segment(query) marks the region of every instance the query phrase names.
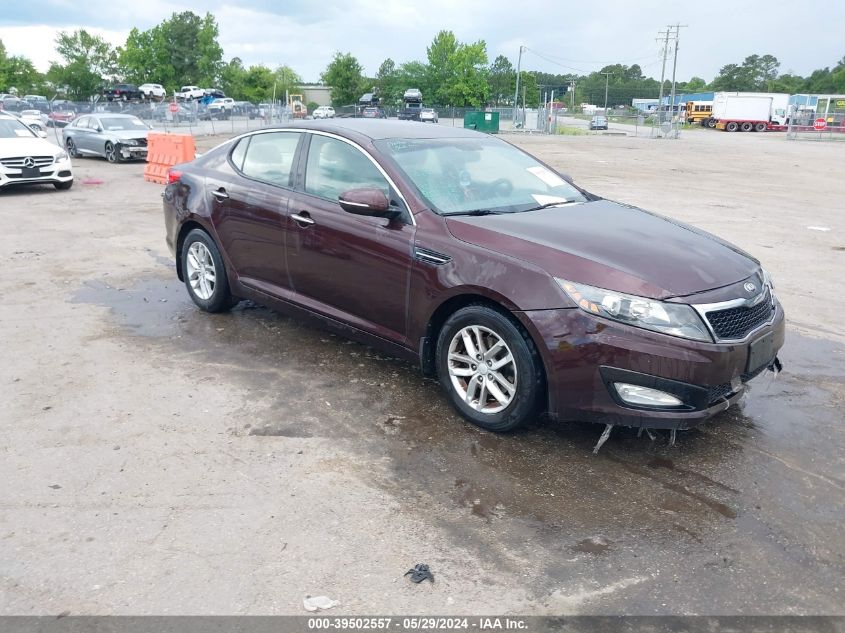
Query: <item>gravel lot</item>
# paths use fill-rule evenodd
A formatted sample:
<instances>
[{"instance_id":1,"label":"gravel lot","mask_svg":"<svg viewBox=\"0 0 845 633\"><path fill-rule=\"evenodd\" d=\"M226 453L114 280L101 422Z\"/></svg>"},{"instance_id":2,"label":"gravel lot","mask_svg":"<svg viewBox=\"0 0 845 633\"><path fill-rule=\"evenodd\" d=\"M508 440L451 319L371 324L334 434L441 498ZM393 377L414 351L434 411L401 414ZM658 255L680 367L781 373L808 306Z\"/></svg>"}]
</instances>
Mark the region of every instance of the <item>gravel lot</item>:
<instances>
[{"instance_id":1,"label":"gravel lot","mask_svg":"<svg viewBox=\"0 0 845 633\"><path fill-rule=\"evenodd\" d=\"M327 595L341 602L331 613L695 614L843 614L845 449L845 301L840 294L845 261L845 186L842 144L786 141L781 134L735 134L695 130L674 141L618 136L506 136L601 195L645 207L713 231L757 255L773 274L789 323L783 375L758 377L745 401L698 430L680 434L676 446L618 429L597 457L590 452L601 428L574 423L543 423L509 437L485 433L456 418L434 384L413 367L249 303L224 316L198 313L176 278L164 238L159 186L142 181L143 165L76 159L76 185L68 193L39 188L0 193L0 344L5 350L0 385L0 614L302 614L305 595ZM437 582L412 585L402 574L418 562L429 563ZM221 139L201 138L200 150Z\"/></svg>"}]
</instances>

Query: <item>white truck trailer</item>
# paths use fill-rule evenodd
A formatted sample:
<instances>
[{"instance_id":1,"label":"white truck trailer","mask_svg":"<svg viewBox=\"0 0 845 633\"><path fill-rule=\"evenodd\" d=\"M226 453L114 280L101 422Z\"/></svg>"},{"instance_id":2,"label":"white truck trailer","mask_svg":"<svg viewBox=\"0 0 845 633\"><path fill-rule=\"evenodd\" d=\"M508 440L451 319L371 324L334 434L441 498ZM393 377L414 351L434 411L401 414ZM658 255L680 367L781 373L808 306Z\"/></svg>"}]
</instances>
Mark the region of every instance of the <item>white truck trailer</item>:
<instances>
[{"instance_id":1,"label":"white truck trailer","mask_svg":"<svg viewBox=\"0 0 845 633\"><path fill-rule=\"evenodd\" d=\"M713 107L711 117L708 121L708 126L730 132L743 131L781 131L785 129L789 95L780 93L719 92L714 94Z\"/></svg>"}]
</instances>

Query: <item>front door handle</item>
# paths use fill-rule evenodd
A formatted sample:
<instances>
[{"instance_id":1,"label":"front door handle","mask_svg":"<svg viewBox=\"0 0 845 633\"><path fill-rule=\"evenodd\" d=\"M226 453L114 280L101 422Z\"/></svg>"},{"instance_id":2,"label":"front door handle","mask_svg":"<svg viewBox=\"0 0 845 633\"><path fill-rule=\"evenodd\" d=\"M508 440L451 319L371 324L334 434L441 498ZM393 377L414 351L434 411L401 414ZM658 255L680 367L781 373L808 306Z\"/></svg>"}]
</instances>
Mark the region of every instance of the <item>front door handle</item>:
<instances>
[{"instance_id":1,"label":"front door handle","mask_svg":"<svg viewBox=\"0 0 845 633\"><path fill-rule=\"evenodd\" d=\"M299 224L306 226L314 225L315 221L311 218L307 211L302 211L297 214L291 215L291 218Z\"/></svg>"},{"instance_id":2,"label":"front door handle","mask_svg":"<svg viewBox=\"0 0 845 633\"><path fill-rule=\"evenodd\" d=\"M229 194L222 187L218 189L211 192L214 197L219 201L225 200L229 198Z\"/></svg>"}]
</instances>

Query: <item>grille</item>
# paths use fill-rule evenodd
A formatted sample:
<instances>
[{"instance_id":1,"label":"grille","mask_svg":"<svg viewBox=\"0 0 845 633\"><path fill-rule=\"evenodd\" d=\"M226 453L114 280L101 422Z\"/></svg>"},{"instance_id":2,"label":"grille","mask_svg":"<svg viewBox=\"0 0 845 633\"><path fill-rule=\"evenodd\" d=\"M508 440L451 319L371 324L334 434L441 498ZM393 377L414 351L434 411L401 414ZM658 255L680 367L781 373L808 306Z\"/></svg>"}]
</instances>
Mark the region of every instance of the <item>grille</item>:
<instances>
[{"instance_id":1,"label":"grille","mask_svg":"<svg viewBox=\"0 0 845 633\"><path fill-rule=\"evenodd\" d=\"M773 308L770 295L767 289L764 299L755 306L749 307L744 306L715 311L707 312L706 316L717 338L723 340L730 340L741 339L771 318Z\"/></svg>"},{"instance_id":2,"label":"grille","mask_svg":"<svg viewBox=\"0 0 845 633\"><path fill-rule=\"evenodd\" d=\"M20 169L24 167L24 161L28 158L32 158L36 162L34 166L39 168L48 166L52 164L54 160L52 156L35 156L29 157L23 156L21 157L11 157L0 160L0 164L7 168Z\"/></svg>"},{"instance_id":3,"label":"grille","mask_svg":"<svg viewBox=\"0 0 845 633\"><path fill-rule=\"evenodd\" d=\"M733 395L734 391L730 383L726 383L708 388L708 406L711 406L719 400ZM741 373L741 382L744 384L750 381L764 371L768 367L764 366L751 373Z\"/></svg>"}]
</instances>

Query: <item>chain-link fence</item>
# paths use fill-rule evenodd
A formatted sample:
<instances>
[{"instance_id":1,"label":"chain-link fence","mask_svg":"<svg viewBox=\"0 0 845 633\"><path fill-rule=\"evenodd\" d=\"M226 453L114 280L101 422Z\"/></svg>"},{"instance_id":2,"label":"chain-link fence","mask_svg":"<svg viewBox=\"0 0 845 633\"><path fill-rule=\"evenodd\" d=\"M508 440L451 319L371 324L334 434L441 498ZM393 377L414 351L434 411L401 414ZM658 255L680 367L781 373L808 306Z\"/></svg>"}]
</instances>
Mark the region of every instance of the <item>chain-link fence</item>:
<instances>
[{"instance_id":1,"label":"chain-link fence","mask_svg":"<svg viewBox=\"0 0 845 633\"><path fill-rule=\"evenodd\" d=\"M787 127L787 140L803 139L822 141L845 140L845 95L796 95L788 110Z\"/></svg>"}]
</instances>

